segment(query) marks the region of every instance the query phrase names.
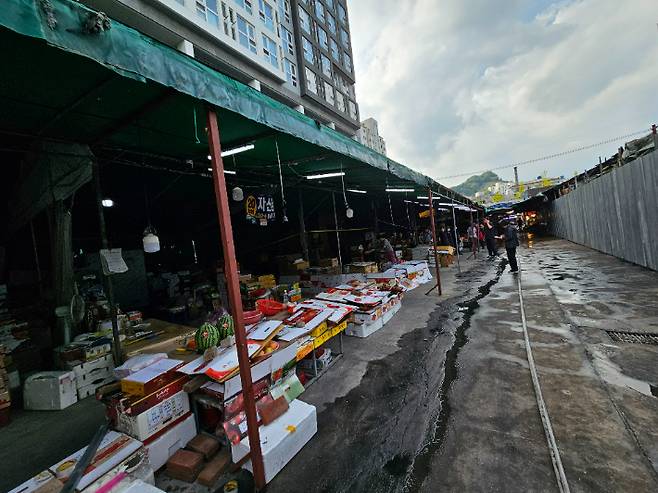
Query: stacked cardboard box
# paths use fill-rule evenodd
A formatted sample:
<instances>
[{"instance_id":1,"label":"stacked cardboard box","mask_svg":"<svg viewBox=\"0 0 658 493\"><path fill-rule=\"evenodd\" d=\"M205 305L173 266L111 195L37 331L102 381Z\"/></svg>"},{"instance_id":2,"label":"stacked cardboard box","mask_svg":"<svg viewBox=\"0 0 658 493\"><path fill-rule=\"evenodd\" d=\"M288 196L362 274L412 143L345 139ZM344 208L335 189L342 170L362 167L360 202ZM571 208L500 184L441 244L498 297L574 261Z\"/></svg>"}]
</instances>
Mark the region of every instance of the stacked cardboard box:
<instances>
[{"instance_id":1,"label":"stacked cardboard box","mask_svg":"<svg viewBox=\"0 0 658 493\"><path fill-rule=\"evenodd\" d=\"M0 426L6 425L9 421L11 402L9 378L7 370L7 364L6 349L0 344Z\"/></svg>"},{"instance_id":2,"label":"stacked cardboard box","mask_svg":"<svg viewBox=\"0 0 658 493\"><path fill-rule=\"evenodd\" d=\"M184 446L196 433L196 423L190 411L189 396L183 389L190 377L176 371L183 363L177 360L163 358L161 354L149 359L142 355L129 359L117 372L120 377L120 389L107 394L103 397L109 419L116 429L144 443L150 465L155 470L160 469L174 453Z\"/></svg>"},{"instance_id":3,"label":"stacked cardboard box","mask_svg":"<svg viewBox=\"0 0 658 493\"><path fill-rule=\"evenodd\" d=\"M56 349L61 368L75 372L76 377L76 387L79 400L94 395L97 389L114 381L113 368L114 368L110 342L103 338L96 341L91 341L76 343Z\"/></svg>"}]
</instances>

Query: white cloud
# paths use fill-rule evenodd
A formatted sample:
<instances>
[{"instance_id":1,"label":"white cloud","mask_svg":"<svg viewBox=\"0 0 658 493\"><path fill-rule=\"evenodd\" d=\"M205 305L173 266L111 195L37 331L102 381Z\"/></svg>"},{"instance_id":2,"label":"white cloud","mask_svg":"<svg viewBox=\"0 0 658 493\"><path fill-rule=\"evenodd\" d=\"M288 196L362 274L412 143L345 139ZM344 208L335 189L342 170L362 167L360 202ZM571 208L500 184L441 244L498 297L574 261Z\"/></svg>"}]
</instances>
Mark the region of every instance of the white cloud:
<instances>
[{"instance_id":1,"label":"white cloud","mask_svg":"<svg viewBox=\"0 0 658 493\"><path fill-rule=\"evenodd\" d=\"M595 142L645 128L658 119L658 32L655 25L658 17L655 0L570 0L561 2L512 0L493 2L489 0L352 0L349 4L357 78L357 97L363 117L375 116L392 158L437 178L508 164ZM612 155L622 142L520 168L521 179L530 179L547 169L551 175L569 175L592 165L599 155ZM456 184L465 178L442 180L447 184ZM510 179L511 170L499 172Z\"/></svg>"}]
</instances>

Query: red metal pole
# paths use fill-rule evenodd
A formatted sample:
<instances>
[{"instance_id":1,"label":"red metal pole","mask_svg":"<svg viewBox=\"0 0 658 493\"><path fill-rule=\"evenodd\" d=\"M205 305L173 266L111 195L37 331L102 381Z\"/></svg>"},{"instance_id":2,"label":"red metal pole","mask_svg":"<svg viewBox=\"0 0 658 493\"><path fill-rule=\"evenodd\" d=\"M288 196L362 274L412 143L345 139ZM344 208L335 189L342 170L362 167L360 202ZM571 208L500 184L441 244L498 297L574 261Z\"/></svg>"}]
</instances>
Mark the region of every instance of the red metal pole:
<instances>
[{"instance_id":1,"label":"red metal pole","mask_svg":"<svg viewBox=\"0 0 658 493\"><path fill-rule=\"evenodd\" d=\"M240 292L238 272L226 185L217 116L213 109L208 108L207 114L208 128L208 136L219 222L225 266L225 270L230 306L234 320L237 351L243 392L244 404L247 421L251 460L257 489L262 491L266 486L264 469L252 382L250 363L247 347L247 341L243 317L243 310Z\"/></svg>"},{"instance_id":2,"label":"red metal pole","mask_svg":"<svg viewBox=\"0 0 658 493\"><path fill-rule=\"evenodd\" d=\"M441 296L442 294L442 290L440 274L440 267L438 255L437 250L437 242L433 201L432 191L430 187L428 192L429 202L430 217L431 223L431 227L433 242L433 248L435 261L435 265L437 278L437 285L438 295Z\"/></svg>"}]
</instances>

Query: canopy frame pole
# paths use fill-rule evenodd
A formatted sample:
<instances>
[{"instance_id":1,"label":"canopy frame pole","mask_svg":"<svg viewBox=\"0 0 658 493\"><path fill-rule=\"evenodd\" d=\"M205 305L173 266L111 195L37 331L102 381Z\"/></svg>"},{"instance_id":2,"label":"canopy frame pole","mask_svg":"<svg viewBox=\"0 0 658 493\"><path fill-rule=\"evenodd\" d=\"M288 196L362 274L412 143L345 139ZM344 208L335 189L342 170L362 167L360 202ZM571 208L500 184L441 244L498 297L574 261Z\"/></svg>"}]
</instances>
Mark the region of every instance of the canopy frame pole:
<instances>
[{"instance_id":1,"label":"canopy frame pole","mask_svg":"<svg viewBox=\"0 0 658 493\"><path fill-rule=\"evenodd\" d=\"M255 401L252 384L252 378L243 313L243 309L240 292L238 271L226 183L224 172L224 164L221 155L221 145L217 114L214 109L207 107L208 137L213 179L221 239L230 308L234 319L236 343L243 394L245 411L247 420L250 453L257 490L263 490L266 486L263 458L261 449L259 427L257 419Z\"/></svg>"},{"instance_id":2,"label":"canopy frame pole","mask_svg":"<svg viewBox=\"0 0 658 493\"><path fill-rule=\"evenodd\" d=\"M455 204L454 199L450 199L452 200L452 209L453 227L453 231L457 256L458 270L460 274L461 272L460 259L459 240L457 232L456 220L455 209Z\"/></svg>"},{"instance_id":3,"label":"canopy frame pole","mask_svg":"<svg viewBox=\"0 0 658 493\"><path fill-rule=\"evenodd\" d=\"M116 367L123 363L123 356L118 325L117 312L115 301L113 283L111 274L104 275L108 301L110 308L110 315L112 327L113 343L113 354ZM98 162L94 161L93 166L93 174L95 193L95 197L98 215L101 240L102 249L109 249L109 244L107 236L107 231L102 203L102 194L100 178L100 167Z\"/></svg>"},{"instance_id":4,"label":"canopy frame pole","mask_svg":"<svg viewBox=\"0 0 658 493\"><path fill-rule=\"evenodd\" d=\"M435 267L436 271L437 281L438 296L442 296L442 290L439 259L437 249L438 248L437 243L435 219L431 186L428 190L429 205L432 236L434 257L435 261Z\"/></svg>"},{"instance_id":5,"label":"canopy frame pole","mask_svg":"<svg viewBox=\"0 0 658 493\"><path fill-rule=\"evenodd\" d=\"M341 274L343 270L343 264L341 251L341 247L340 234L338 220L336 205L335 197L335 193L331 192L334 216L336 232L337 246L338 254L338 258Z\"/></svg>"},{"instance_id":6,"label":"canopy frame pole","mask_svg":"<svg viewBox=\"0 0 658 493\"><path fill-rule=\"evenodd\" d=\"M304 260L310 261L309 256L309 252L307 234L305 222L303 200L303 193L301 189L298 192L299 203L298 214L299 212L300 243Z\"/></svg>"}]
</instances>

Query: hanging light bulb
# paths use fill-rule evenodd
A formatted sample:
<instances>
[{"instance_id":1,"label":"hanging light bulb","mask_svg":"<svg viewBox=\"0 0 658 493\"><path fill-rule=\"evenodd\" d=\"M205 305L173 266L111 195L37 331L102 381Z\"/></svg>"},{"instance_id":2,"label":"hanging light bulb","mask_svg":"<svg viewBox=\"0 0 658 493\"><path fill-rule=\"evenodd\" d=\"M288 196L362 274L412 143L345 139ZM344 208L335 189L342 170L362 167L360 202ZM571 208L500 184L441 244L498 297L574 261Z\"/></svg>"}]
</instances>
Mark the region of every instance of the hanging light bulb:
<instances>
[{"instance_id":1,"label":"hanging light bulb","mask_svg":"<svg viewBox=\"0 0 658 493\"><path fill-rule=\"evenodd\" d=\"M352 219L354 215L354 211L349 207L347 207L346 211L346 215L348 219Z\"/></svg>"},{"instance_id":2,"label":"hanging light bulb","mask_svg":"<svg viewBox=\"0 0 658 493\"><path fill-rule=\"evenodd\" d=\"M144 231L143 238L143 248L146 253L154 253L160 251L160 243L159 238L156 231L153 227L149 225Z\"/></svg>"},{"instance_id":3,"label":"hanging light bulb","mask_svg":"<svg viewBox=\"0 0 658 493\"><path fill-rule=\"evenodd\" d=\"M244 199L244 195L243 191L240 187L236 187L232 189L232 197L234 201L239 202L243 200Z\"/></svg>"}]
</instances>

